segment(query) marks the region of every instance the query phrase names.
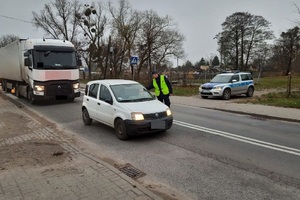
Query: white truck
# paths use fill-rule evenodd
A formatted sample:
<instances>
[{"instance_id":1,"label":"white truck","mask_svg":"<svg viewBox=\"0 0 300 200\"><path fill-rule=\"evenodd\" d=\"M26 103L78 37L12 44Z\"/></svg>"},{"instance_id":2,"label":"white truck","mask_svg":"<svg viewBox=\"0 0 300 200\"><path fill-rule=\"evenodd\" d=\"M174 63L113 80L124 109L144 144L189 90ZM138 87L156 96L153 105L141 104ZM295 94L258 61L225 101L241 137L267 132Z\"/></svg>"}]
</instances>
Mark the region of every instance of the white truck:
<instances>
[{"instance_id":1,"label":"white truck","mask_svg":"<svg viewBox=\"0 0 300 200\"><path fill-rule=\"evenodd\" d=\"M75 98L80 96L79 77L79 69L78 65L81 65L80 59L77 56L74 46L71 42L67 41L52 39L19 39L0 49L0 78L2 85L2 89L7 92L12 92L18 97L22 96L28 99L32 103L47 100L68 100L73 101Z\"/></svg>"}]
</instances>

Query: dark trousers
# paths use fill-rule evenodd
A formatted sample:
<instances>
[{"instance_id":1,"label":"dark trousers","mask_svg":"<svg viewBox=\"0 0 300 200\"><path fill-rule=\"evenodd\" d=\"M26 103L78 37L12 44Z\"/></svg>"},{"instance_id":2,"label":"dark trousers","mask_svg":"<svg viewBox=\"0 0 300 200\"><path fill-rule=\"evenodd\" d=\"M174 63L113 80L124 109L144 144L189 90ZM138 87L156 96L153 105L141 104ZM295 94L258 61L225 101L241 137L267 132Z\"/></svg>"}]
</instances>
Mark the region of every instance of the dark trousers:
<instances>
[{"instance_id":1,"label":"dark trousers","mask_svg":"<svg viewBox=\"0 0 300 200\"><path fill-rule=\"evenodd\" d=\"M157 99L162 102L165 103L169 108L171 103L170 100L169 95L161 95L157 96Z\"/></svg>"}]
</instances>

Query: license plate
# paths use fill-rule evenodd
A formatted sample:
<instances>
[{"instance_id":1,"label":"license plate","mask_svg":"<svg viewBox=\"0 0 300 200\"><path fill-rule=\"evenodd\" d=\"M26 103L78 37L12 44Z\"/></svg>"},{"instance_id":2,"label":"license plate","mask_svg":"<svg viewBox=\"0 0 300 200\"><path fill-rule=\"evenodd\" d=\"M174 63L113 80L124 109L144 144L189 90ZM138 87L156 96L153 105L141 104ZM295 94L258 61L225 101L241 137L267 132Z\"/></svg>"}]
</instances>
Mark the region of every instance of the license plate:
<instances>
[{"instance_id":1,"label":"license plate","mask_svg":"<svg viewBox=\"0 0 300 200\"><path fill-rule=\"evenodd\" d=\"M202 90L202 93L209 93L209 90Z\"/></svg>"},{"instance_id":2,"label":"license plate","mask_svg":"<svg viewBox=\"0 0 300 200\"><path fill-rule=\"evenodd\" d=\"M155 121L151 122L151 129L166 129L166 122L164 121Z\"/></svg>"}]
</instances>

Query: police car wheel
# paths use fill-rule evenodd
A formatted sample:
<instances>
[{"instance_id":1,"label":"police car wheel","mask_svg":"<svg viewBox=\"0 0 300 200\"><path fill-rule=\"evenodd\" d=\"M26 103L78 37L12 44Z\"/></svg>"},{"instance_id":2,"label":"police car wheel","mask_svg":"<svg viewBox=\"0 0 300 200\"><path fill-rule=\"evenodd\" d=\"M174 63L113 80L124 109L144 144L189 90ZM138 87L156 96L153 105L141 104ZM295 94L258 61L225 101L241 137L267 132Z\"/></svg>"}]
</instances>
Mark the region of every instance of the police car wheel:
<instances>
[{"instance_id":1,"label":"police car wheel","mask_svg":"<svg viewBox=\"0 0 300 200\"><path fill-rule=\"evenodd\" d=\"M222 99L226 100L230 99L231 95L231 93L230 89L225 89L223 92Z\"/></svg>"},{"instance_id":2,"label":"police car wheel","mask_svg":"<svg viewBox=\"0 0 300 200\"><path fill-rule=\"evenodd\" d=\"M246 94L247 97L252 97L254 92L254 88L253 87L249 87Z\"/></svg>"}]
</instances>

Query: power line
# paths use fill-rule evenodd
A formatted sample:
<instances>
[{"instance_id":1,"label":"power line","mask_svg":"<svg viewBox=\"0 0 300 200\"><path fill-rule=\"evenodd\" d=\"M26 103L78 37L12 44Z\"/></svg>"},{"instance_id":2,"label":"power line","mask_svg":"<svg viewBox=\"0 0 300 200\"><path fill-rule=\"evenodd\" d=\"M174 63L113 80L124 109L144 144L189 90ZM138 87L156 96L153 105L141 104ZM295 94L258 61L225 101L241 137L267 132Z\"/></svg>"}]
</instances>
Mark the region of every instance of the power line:
<instances>
[{"instance_id":1,"label":"power line","mask_svg":"<svg viewBox=\"0 0 300 200\"><path fill-rule=\"evenodd\" d=\"M3 15L0 14L0 18L1 17L14 20L18 21L32 24L33 23L28 21L15 18Z\"/></svg>"}]
</instances>

